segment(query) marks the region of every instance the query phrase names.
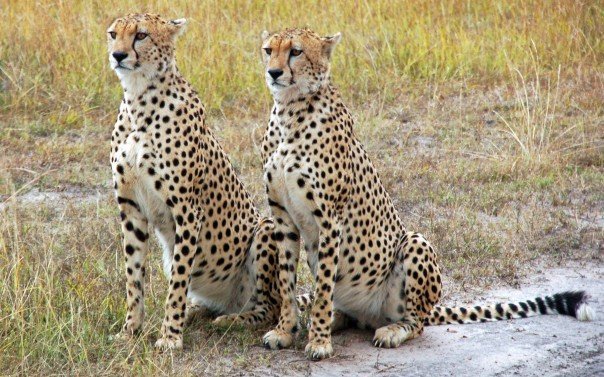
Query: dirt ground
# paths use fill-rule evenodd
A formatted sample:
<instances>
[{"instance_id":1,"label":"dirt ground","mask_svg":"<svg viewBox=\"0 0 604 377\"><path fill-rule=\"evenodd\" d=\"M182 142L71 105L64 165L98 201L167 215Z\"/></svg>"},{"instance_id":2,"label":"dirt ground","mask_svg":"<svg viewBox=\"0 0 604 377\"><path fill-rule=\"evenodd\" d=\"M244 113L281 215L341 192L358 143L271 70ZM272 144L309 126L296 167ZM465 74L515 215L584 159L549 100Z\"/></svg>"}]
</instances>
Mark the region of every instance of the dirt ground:
<instances>
[{"instance_id":1,"label":"dirt ground","mask_svg":"<svg viewBox=\"0 0 604 377\"><path fill-rule=\"evenodd\" d=\"M598 318L592 322L580 322L572 318L563 316L540 316L527 319L468 325L451 325L426 328L423 336L413 340L396 349L380 349L370 346L371 332L356 330L346 330L333 337L335 354L333 358L319 362L306 361L302 349L278 351L280 355L271 355L270 367L233 372L234 375L279 376L283 375L306 376L450 376L604 376L604 266L600 264L584 264L540 271L536 276L526 279L518 289L502 288L485 293L476 301L469 301L464 296L444 302L450 305L526 299L546 293L568 290L586 290L592 295L590 303ZM270 352L258 347L253 350L261 357Z\"/></svg>"},{"instance_id":2,"label":"dirt ground","mask_svg":"<svg viewBox=\"0 0 604 377\"><path fill-rule=\"evenodd\" d=\"M442 305L482 304L520 300L567 290L586 290L591 296L590 303L597 316L594 322L580 322L573 318L562 316L544 316L482 324L427 327L422 337L410 341L397 349L379 349L371 346L372 332L352 329L334 334L333 340L335 355L330 359L319 362L307 361L304 355L305 331L298 337L294 348L276 352L265 350L258 341L265 330L259 330L251 334L244 361L237 359L237 355L223 355L212 362L207 350L198 350L191 346L182 354L173 373L182 368L183 375L210 374L242 376L401 376L501 376L505 375L528 376L593 376L604 375L604 265L600 260L563 262L563 267L552 268L549 258L539 259L528 275L512 287L507 284L487 291L475 286L468 288L445 276L445 295ZM21 203L33 207L52 202L54 209L65 209L76 196L80 202L97 206L108 199L106 192L85 189L56 192L34 189L19 197ZM207 330L193 328L191 344L197 343L204 338ZM0 212L8 207L0 201ZM596 254L602 254L601 248Z\"/></svg>"}]
</instances>

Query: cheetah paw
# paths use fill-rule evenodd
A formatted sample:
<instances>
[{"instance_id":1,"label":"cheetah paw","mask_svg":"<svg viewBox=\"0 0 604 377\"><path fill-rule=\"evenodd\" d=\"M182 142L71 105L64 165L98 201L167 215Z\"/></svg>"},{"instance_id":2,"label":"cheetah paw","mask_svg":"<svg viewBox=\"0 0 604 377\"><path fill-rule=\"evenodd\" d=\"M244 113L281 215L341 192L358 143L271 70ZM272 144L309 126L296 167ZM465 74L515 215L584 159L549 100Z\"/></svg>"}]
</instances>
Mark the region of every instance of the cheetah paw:
<instances>
[{"instance_id":1,"label":"cheetah paw","mask_svg":"<svg viewBox=\"0 0 604 377\"><path fill-rule=\"evenodd\" d=\"M274 350L278 349L287 348L293 343L293 337L291 333L282 330L274 329L265 334L263 338L263 343L265 347Z\"/></svg>"},{"instance_id":2,"label":"cheetah paw","mask_svg":"<svg viewBox=\"0 0 604 377\"><path fill-rule=\"evenodd\" d=\"M162 351L183 349L183 342L182 337L176 337L176 338L164 336L158 339L155 344L155 348L156 348Z\"/></svg>"},{"instance_id":3,"label":"cheetah paw","mask_svg":"<svg viewBox=\"0 0 604 377\"><path fill-rule=\"evenodd\" d=\"M397 326L385 326L376 330L373 340L373 345L377 347L384 348L395 348L399 346L406 340L408 339L410 334L405 330Z\"/></svg>"},{"instance_id":4,"label":"cheetah paw","mask_svg":"<svg viewBox=\"0 0 604 377\"><path fill-rule=\"evenodd\" d=\"M226 327L232 325L236 325L243 324L243 320L242 319L239 315L235 314L231 314L229 315L224 315L220 316L215 319L214 318L213 324L220 327Z\"/></svg>"},{"instance_id":5,"label":"cheetah paw","mask_svg":"<svg viewBox=\"0 0 604 377\"><path fill-rule=\"evenodd\" d=\"M308 343L305 349L305 353L307 357L312 360L319 360L331 357L333 353L333 349L332 346L331 341L325 340L318 341L312 341Z\"/></svg>"},{"instance_id":6,"label":"cheetah paw","mask_svg":"<svg viewBox=\"0 0 604 377\"><path fill-rule=\"evenodd\" d=\"M126 322L123 326L121 331L111 338L114 340L122 341L123 340L127 341L127 340L131 339L140 334L141 329L141 325L140 324L136 324L132 322Z\"/></svg>"}]
</instances>

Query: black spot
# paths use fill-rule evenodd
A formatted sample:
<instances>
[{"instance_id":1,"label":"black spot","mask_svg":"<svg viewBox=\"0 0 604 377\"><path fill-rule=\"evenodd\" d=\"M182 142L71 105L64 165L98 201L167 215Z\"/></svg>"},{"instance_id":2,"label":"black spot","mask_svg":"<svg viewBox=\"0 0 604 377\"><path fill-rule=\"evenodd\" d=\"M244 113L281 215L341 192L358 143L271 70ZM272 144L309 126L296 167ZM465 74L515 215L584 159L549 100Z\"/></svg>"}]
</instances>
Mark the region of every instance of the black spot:
<instances>
[{"instance_id":1,"label":"black spot","mask_svg":"<svg viewBox=\"0 0 604 377\"><path fill-rule=\"evenodd\" d=\"M145 242L148 236L148 235L141 230L140 229L136 229L134 232L137 239L142 242Z\"/></svg>"}]
</instances>

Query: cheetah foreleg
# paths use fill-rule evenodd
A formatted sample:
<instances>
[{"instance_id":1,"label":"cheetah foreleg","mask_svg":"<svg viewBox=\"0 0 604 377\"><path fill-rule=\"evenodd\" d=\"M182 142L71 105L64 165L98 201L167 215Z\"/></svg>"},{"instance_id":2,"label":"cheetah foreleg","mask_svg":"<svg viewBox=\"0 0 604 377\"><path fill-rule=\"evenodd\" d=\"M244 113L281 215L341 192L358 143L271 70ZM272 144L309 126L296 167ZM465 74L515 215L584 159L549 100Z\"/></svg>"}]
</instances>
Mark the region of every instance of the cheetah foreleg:
<instances>
[{"instance_id":1,"label":"cheetah foreleg","mask_svg":"<svg viewBox=\"0 0 604 377\"><path fill-rule=\"evenodd\" d=\"M318 266L315 278L316 280L315 297L313 305L311 309L311 325L309 333L309 342L305 349L307 357L314 360L323 359L331 356L333 352L331 341L331 330L333 311L333 290L335 286L335 278L337 271L337 267L340 243L341 229L334 213L328 213L322 214L315 211L315 216L323 218L317 218L317 223L320 224L320 228L318 258Z\"/></svg>"},{"instance_id":2,"label":"cheetah foreleg","mask_svg":"<svg viewBox=\"0 0 604 377\"><path fill-rule=\"evenodd\" d=\"M188 201L175 208L176 231L174 251L171 267L168 295L166 301L164 318L161 329L161 336L154 345L161 349L180 349L183 345L183 327L187 303L186 301L191 271L191 267L194 261L197 244L197 239L194 235L199 234L199 229L197 220L200 216L189 209L193 207Z\"/></svg>"},{"instance_id":3,"label":"cheetah foreleg","mask_svg":"<svg viewBox=\"0 0 604 377\"><path fill-rule=\"evenodd\" d=\"M127 300L127 310L126 319L122 329L121 337L130 337L140 332L144 318L144 294L145 262L148 249L148 224L146 219L140 211L137 203L123 195L122 197L118 191L118 203L120 210L121 225L123 236L123 252L125 260Z\"/></svg>"},{"instance_id":4,"label":"cheetah foreleg","mask_svg":"<svg viewBox=\"0 0 604 377\"><path fill-rule=\"evenodd\" d=\"M263 342L267 348L273 349L288 348L293 342L293 337L292 333L297 329L298 321L298 310L295 298L296 272L299 256L300 245L299 236L299 232L288 213L284 210L282 206L275 202L269 201L271 205L271 210L274 216L275 226L273 237L277 245L279 253L279 272L278 276L279 294L281 298L281 309L278 323L276 328L265 334L263 338Z\"/></svg>"}]
</instances>

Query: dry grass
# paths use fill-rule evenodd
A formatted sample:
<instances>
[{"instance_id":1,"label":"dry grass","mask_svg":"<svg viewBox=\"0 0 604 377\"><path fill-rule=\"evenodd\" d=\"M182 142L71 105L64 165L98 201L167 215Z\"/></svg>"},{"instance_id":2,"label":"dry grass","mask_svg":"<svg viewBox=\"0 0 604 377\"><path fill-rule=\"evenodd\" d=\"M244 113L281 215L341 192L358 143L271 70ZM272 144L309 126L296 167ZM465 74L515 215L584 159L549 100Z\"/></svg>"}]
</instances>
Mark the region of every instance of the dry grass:
<instances>
[{"instance_id":1,"label":"dry grass","mask_svg":"<svg viewBox=\"0 0 604 377\"><path fill-rule=\"evenodd\" d=\"M261 165L255 145L263 130L270 101L260 73L259 32L294 25L308 25L323 33L343 32L345 39L335 55L334 76L357 119L356 132L365 144L408 227L423 232L438 248L449 295L461 289L477 292L496 284L514 284L535 265L580 260L602 261L604 212L604 115L602 95L604 91L604 9L598 1L510 1L495 6L491 1L356 1L306 2L302 13L298 3L152 1L143 10L130 0L115 6L99 1L0 1L4 25L0 30L0 217L0 374L96 374L217 374L271 367L289 371L291 365L279 366L279 355L257 348L262 331L218 330L203 321L187 330L184 353L158 354L150 347L157 334L165 291L158 251L152 253L145 333L134 345L112 342L124 314L123 285L116 206L111 199L107 158L111 129L120 95L119 84L107 67L104 30L115 16L132 11L153 11L172 17L186 16L192 21L177 51L181 68L198 90L209 111L209 121L260 208L266 209L260 177ZM53 193L52 199L38 200L34 190ZM310 285L307 272L302 270L304 290Z\"/></svg>"},{"instance_id":2,"label":"dry grass","mask_svg":"<svg viewBox=\"0 0 604 377\"><path fill-rule=\"evenodd\" d=\"M247 109L264 110L269 102L268 94L259 78L259 34L265 29L274 30L293 25L307 25L323 33L343 32L345 42L336 57L337 77L349 99L360 101L378 96L382 102L397 99L400 78L441 80L488 79L507 77L509 59L523 71L533 68L534 58L528 51L533 50L541 69L554 70L560 65L566 68L601 67L604 46L600 37L603 33L602 8L597 1L510 1L495 6L489 1L356 1L304 2L304 11L300 11L302 3L276 1L269 4L253 1L209 1L195 2L156 0L142 8L136 1L120 1L117 6L101 1L3 1L5 27L0 30L0 65L6 94L0 103L13 110L26 109L37 112L53 111L54 117L48 121L65 129L80 124L89 112L99 108L111 112L121 93L112 72L107 68L105 30L115 16L134 11L154 11L169 17L189 17L189 29L179 46L180 64L185 74L201 92L210 110Z\"/></svg>"}]
</instances>

